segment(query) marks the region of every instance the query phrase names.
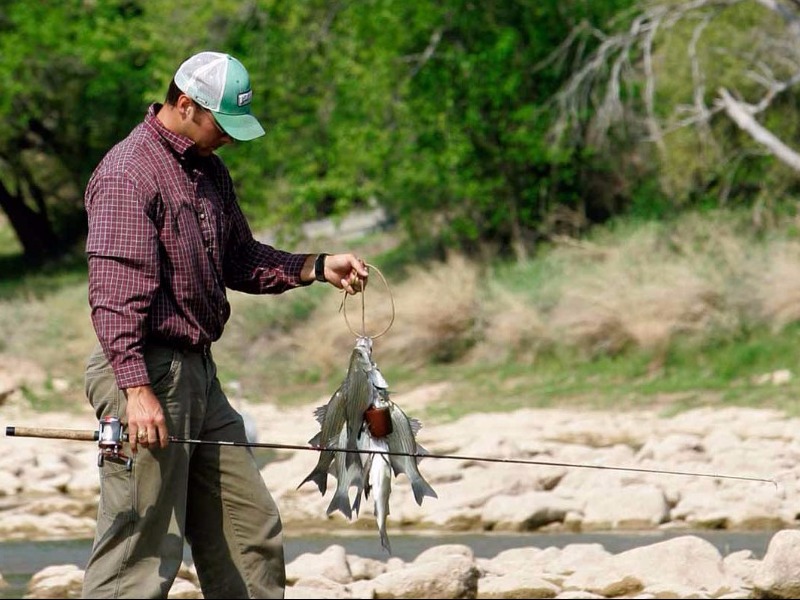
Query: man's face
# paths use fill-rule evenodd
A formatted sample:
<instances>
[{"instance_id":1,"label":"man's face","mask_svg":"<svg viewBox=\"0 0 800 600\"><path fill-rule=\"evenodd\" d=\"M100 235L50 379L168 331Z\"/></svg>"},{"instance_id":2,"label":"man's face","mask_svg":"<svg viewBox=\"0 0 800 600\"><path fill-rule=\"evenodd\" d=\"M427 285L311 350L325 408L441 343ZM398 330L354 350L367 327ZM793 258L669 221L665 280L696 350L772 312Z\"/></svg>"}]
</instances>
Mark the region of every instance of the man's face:
<instances>
[{"instance_id":1,"label":"man's face","mask_svg":"<svg viewBox=\"0 0 800 600\"><path fill-rule=\"evenodd\" d=\"M202 156L208 156L218 149L226 144L234 142L233 138L222 129L214 117L212 112L193 102L193 110L191 117L191 123L188 124L186 135L193 140L198 154Z\"/></svg>"}]
</instances>

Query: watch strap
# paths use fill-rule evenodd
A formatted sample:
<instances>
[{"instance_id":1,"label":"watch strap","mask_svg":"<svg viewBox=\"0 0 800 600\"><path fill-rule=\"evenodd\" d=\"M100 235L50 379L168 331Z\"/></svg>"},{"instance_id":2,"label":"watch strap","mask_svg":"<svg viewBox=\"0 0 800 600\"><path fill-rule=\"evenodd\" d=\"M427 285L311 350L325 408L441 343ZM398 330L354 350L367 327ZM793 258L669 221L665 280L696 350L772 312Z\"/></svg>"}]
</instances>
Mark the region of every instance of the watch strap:
<instances>
[{"instance_id":1,"label":"watch strap","mask_svg":"<svg viewBox=\"0 0 800 600\"><path fill-rule=\"evenodd\" d=\"M321 253L317 255L314 264L314 274L316 281L322 282L326 282L324 271L325 263L325 258L329 255L325 253Z\"/></svg>"}]
</instances>

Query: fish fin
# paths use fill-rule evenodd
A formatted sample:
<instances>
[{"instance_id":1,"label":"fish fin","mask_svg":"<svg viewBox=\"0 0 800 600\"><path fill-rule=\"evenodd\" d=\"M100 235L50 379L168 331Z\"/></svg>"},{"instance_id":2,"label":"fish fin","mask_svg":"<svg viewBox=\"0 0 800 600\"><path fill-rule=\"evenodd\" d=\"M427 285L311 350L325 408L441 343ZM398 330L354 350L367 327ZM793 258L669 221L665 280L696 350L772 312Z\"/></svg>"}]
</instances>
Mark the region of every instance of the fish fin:
<instances>
[{"instance_id":1,"label":"fish fin","mask_svg":"<svg viewBox=\"0 0 800 600\"><path fill-rule=\"evenodd\" d=\"M372 466L373 461L375 454L370 452L363 461L363 471L362 475L364 478L364 483L363 487L364 497L368 499L370 494L371 488L369 476Z\"/></svg>"},{"instance_id":2,"label":"fish fin","mask_svg":"<svg viewBox=\"0 0 800 600\"><path fill-rule=\"evenodd\" d=\"M324 447L324 448L329 450L333 449L333 450L341 448L340 443L339 434L334 434L327 440L320 440L318 446ZM320 434L321 437L321 431Z\"/></svg>"},{"instance_id":3,"label":"fish fin","mask_svg":"<svg viewBox=\"0 0 800 600\"><path fill-rule=\"evenodd\" d=\"M416 418L408 418L411 429L413 435L416 436L422 427L422 423Z\"/></svg>"},{"instance_id":4,"label":"fish fin","mask_svg":"<svg viewBox=\"0 0 800 600\"><path fill-rule=\"evenodd\" d=\"M364 486L364 480L363 475L359 467L357 471L351 476L350 487L356 487L360 491Z\"/></svg>"},{"instance_id":5,"label":"fish fin","mask_svg":"<svg viewBox=\"0 0 800 600\"><path fill-rule=\"evenodd\" d=\"M345 455L344 459L347 470L353 469L357 469L361 470L361 461L358 452L349 451L347 452L339 453ZM348 446L347 450L355 450L358 448L351 448Z\"/></svg>"},{"instance_id":6,"label":"fish fin","mask_svg":"<svg viewBox=\"0 0 800 600\"><path fill-rule=\"evenodd\" d=\"M388 384L380 371L373 362L373 367L370 373L370 381L374 387L382 390L388 388Z\"/></svg>"},{"instance_id":7,"label":"fish fin","mask_svg":"<svg viewBox=\"0 0 800 600\"><path fill-rule=\"evenodd\" d=\"M425 456L430 455L430 452L424 447L417 443L415 448L416 460L418 462L424 458Z\"/></svg>"},{"instance_id":8,"label":"fish fin","mask_svg":"<svg viewBox=\"0 0 800 600\"><path fill-rule=\"evenodd\" d=\"M405 472L402 467L402 463L398 460L399 459L392 454L389 458L391 468L394 476L396 477Z\"/></svg>"},{"instance_id":9,"label":"fish fin","mask_svg":"<svg viewBox=\"0 0 800 600\"><path fill-rule=\"evenodd\" d=\"M349 487L356 487L356 494L353 502L352 509L357 517L359 513L362 493L365 485L365 480L360 457L356 454L356 459L348 468L347 476L350 480Z\"/></svg>"},{"instance_id":10,"label":"fish fin","mask_svg":"<svg viewBox=\"0 0 800 600\"><path fill-rule=\"evenodd\" d=\"M419 478L415 478L411 483L415 499L418 505L422 506L423 498L426 496L438 499L438 496L428 482L420 476Z\"/></svg>"},{"instance_id":11,"label":"fish fin","mask_svg":"<svg viewBox=\"0 0 800 600\"><path fill-rule=\"evenodd\" d=\"M314 417L321 426L323 424L327 410L327 405L321 405L314 410Z\"/></svg>"}]
</instances>

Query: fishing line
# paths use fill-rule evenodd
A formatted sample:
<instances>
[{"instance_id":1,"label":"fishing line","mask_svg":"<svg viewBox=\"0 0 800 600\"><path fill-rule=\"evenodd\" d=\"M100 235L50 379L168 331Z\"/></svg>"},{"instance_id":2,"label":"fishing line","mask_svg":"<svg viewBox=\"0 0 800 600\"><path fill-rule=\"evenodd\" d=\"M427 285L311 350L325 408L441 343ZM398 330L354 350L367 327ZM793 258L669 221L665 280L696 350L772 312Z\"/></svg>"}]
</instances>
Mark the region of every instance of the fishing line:
<instances>
[{"instance_id":1,"label":"fishing line","mask_svg":"<svg viewBox=\"0 0 800 600\"><path fill-rule=\"evenodd\" d=\"M482 462L521 464L543 466L573 468L585 468L645 473L703 477L739 480L766 483L771 483L778 487L776 480L756 477L709 473L652 469L644 468L586 464L551 461L540 461L528 459L498 458L432 453L411 453L370 449L368 453L418 458L432 458ZM193 444L210 444L280 449L342 452L349 453L364 453L368 451L358 449L299 445L276 443L244 442L234 442L178 438L169 436L170 442Z\"/></svg>"}]
</instances>

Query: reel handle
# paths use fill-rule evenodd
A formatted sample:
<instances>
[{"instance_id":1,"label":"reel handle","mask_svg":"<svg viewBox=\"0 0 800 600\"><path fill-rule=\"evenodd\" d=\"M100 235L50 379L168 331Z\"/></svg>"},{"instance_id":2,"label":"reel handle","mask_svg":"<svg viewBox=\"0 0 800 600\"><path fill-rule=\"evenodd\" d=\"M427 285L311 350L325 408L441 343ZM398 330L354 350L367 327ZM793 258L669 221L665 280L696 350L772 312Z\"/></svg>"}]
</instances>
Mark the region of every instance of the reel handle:
<instances>
[{"instance_id":1,"label":"reel handle","mask_svg":"<svg viewBox=\"0 0 800 600\"><path fill-rule=\"evenodd\" d=\"M99 430L94 431L53 428L22 427L6 426L6 436L50 438L85 441L97 441L99 450L97 465L102 468L105 458L124 463L127 469L131 470L133 461L131 457L126 456L122 451L122 443L128 441L128 433L123 433L120 420L116 417L108 416L99 421Z\"/></svg>"},{"instance_id":2,"label":"reel handle","mask_svg":"<svg viewBox=\"0 0 800 600\"><path fill-rule=\"evenodd\" d=\"M52 438L86 441L98 441L98 432L96 431L65 429L29 427L24 427L6 426L6 436Z\"/></svg>"}]
</instances>

